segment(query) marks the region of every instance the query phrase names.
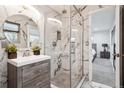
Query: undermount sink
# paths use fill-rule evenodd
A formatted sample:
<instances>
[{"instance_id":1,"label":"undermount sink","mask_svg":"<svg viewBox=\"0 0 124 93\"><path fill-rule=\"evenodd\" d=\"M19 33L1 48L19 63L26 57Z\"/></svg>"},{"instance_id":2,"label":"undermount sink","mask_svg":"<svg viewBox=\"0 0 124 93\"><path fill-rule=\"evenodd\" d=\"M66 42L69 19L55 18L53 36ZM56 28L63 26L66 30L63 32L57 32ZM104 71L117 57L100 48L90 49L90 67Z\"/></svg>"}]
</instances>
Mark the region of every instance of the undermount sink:
<instances>
[{"instance_id":1,"label":"undermount sink","mask_svg":"<svg viewBox=\"0 0 124 93\"><path fill-rule=\"evenodd\" d=\"M51 57L46 55L31 55L33 56L20 57L19 57L15 59L8 59L8 63L9 63L17 67L30 64L34 63L45 60L50 59L51 59Z\"/></svg>"}]
</instances>

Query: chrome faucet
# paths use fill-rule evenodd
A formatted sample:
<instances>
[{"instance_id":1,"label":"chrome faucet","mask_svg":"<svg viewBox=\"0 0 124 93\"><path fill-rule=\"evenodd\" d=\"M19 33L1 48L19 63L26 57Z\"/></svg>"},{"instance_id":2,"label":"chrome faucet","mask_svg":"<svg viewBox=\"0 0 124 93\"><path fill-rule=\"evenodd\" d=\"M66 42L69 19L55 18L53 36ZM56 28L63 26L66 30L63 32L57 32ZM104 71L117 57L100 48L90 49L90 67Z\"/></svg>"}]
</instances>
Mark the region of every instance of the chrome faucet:
<instances>
[{"instance_id":1,"label":"chrome faucet","mask_svg":"<svg viewBox=\"0 0 124 93\"><path fill-rule=\"evenodd\" d=\"M25 50L23 54L23 57L28 56L30 56L30 50Z\"/></svg>"}]
</instances>

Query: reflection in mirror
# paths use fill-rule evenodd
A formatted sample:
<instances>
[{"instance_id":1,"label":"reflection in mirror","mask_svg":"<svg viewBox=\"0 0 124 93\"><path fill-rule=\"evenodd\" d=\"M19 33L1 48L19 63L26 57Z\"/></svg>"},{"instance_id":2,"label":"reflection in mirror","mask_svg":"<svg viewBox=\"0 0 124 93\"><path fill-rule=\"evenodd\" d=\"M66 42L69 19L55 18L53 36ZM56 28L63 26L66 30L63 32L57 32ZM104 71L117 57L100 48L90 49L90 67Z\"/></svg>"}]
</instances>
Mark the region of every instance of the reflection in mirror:
<instances>
[{"instance_id":1,"label":"reflection in mirror","mask_svg":"<svg viewBox=\"0 0 124 93\"><path fill-rule=\"evenodd\" d=\"M16 47L23 48L28 48L33 47L33 45L39 44L40 35L39 32L37 25L32 19L27 17L28 16L20 15L15 15L8 17L4 23L3 27L3 31L6 38L9 42L14 44L18 46Z\"/></svg>"},{"instance_id":2,"label":"reflection in mirror","mask_svg":"<svg viewBox=\"0 0 124 93\"><path fill-rule=\"evenodd\" d=\"M19 43L19 34L20 28L20 24L12 22L6 21L4 24L3 28L4 32L5 35L8 40L12 42L10 43Z\"/></svg>"},{"instance_id":3,"label":"reflection in mirror","mask_svg":"<svg viewBox=\"0 0 124 93\"><path fill-rule=\"evenodd\" d=\"M20 24L12 22L6 21L4 24L3 30L4 29L6 31L8 31L19 32Z\"/></svg>"},{"instance_id":4,"label":"reflection in mirror","mask_svg":"<svg viewBox=\"0 0 124 93\"><path fill-rule=\"evenodd\" d=\"M13 43L19 43L19 38L18 33L13 32L9 32L8 30L8 32L4 31L4 33L7 39Z\"/></svg>"},{"instance_id":5,"label":"reflection in mirror","mask_svg":"<svg viewBox=\"0 0 124 93\"><path fill-rule=\"evenodd\" d=\"M39 43L39 38L40 40L39 33L36 32L38 32L38 28L36 26L32 25L27 25L27 27L29 34L29 41L30 47L32 47Z\"/></svg>"}]
</instances>

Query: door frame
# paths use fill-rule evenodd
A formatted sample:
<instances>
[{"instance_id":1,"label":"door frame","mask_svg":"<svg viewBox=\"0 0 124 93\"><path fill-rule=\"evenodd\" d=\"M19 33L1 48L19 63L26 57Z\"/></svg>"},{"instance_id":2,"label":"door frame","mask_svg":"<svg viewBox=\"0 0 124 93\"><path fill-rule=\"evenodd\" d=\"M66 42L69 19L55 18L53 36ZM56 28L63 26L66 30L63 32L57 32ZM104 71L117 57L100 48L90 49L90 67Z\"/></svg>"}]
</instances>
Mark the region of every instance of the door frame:
<instances>
[{"instance_id":1,"label":"door frame","mask_svg":"<svg viewBox=\"0 0 124 93\"><path fill-rule=\"evenodd\" d=\"M106 8L98 9L90 12L89 15L89 81L92 81L92 51L91 36L91 16L94 12L95 13L102 11L106 9L107 9L111 8L109 7ZM115 6L115 14L116 18L115 16L115 21L116 29L115 27L116 31L115 29L115 35L116 49L116 53L119 53L120 55L120 41L119 37L120 33L120 6ZM115 87L119 88L120 86L120 58L118 57L116 57L116 70L115 74L116 72L115 77L116 81L115 82Z\"/></svg>"}]
</instances>

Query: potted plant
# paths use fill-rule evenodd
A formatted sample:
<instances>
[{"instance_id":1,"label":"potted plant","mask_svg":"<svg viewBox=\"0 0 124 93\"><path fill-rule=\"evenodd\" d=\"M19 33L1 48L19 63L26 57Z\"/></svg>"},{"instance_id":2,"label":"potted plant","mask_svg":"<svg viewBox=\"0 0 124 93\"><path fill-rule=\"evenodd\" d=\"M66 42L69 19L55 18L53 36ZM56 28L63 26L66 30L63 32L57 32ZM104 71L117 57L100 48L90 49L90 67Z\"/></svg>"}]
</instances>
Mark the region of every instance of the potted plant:
<instances>
[{"instance_id":1,"label":"potted plant","mask_svg":"<svg viewBox=\"0 0 124 93\"><path fill-rule=\"evenodd\" d=\"M36 46L32 48L34 55L40 55L40 50L42 49L38 46Z\"/></svg>"},{"instance_id":2,"label":"potted plant","mask_svg":"<svg viewBox=\"0 0 124 93\"><path fill-rule=\"evenodd\" d=\"M5 50L8 54L8 59L12 59L17 58L17 48L13 43L12 45L8 45Z\"/></svg>"}]
</instances>

